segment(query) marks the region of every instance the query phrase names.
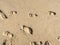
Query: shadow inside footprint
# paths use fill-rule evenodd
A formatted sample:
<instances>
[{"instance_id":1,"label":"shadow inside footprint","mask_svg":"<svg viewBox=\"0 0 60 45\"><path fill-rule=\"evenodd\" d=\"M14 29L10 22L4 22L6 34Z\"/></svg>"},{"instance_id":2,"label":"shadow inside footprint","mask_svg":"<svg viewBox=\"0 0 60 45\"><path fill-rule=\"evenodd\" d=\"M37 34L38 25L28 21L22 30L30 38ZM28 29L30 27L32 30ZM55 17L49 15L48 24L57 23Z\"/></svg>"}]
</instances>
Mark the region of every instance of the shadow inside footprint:
<instances>
[{"instance_id":1,"label":"shadow inside footprint","mask_svg":"<svg viewBox=\"0 0 60 45\"><path fill-rule=\"evenodd\" d=\"M6 41L5 39L2 45L6 45Z\"/></svg>"},{"instance_id":2,"label":"shadow inside footprint","mask_svg":"<svg viewBox=\"0 0 60 45\"><path fill-rule=\"evenodd\" d=\"M50 45L48 41L45 41L44 45Z\"/></svg>"}]
</instances>

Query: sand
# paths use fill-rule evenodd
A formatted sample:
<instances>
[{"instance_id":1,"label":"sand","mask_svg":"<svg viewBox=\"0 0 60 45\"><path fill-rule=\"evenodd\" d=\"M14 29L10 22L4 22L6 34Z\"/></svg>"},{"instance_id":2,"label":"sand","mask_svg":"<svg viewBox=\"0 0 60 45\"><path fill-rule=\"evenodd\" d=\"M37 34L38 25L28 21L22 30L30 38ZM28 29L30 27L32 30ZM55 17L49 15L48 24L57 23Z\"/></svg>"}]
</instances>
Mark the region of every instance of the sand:
<instances>
[{"instance_id":1,"label":"sand","mask_svg":"<svg viewBox=\"0 0 60 45\"><path fill-rule=\"evenodd\" d=\"M60 40L59 42L60 38L60 9L59 11L60 7L60 1L58 0L0 0L0 10L2 10L4 14L1 13L0 16L0 45L3 45L4 40L8 40L5 42L9 43L5 45L10 45L8 44L12 45L10 44L15 45L32 45L31 42L42 43L37 45L45 45L43 44L47 45L51 44L49 45L60 45ZM27 31L27 32L20 29L20 28L23 24L24 25L28 27L31 27L33 31L33 34L29 34L31 33ZM5 36L4 37L3 32L7 31L8 31L14 35L12 38L7 37L9 36ZM5 18L4 15L5 14L8 18ZM50 43L48 44L49 43L45 44L46 41ZM52 11L51 15L50 13L49 15L50 12L48 11Z\"/></svg>"}]
</instances>

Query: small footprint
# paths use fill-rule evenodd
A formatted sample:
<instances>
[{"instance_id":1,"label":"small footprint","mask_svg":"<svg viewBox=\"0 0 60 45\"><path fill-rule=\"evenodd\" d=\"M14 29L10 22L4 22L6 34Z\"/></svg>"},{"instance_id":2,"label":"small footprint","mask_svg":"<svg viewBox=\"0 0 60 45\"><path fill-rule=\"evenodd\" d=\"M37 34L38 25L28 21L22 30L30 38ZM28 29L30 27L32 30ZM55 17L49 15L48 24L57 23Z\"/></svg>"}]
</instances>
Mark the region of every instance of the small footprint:
<instances>
[{"instance_id":1,"label":"small footprint","mask_svg":"<svg viewBox=\"0 0 60 45\"><path fill-rule=\"evenodd\" d=\"M49 45L51 44L47 41L45 41L44 45Z\"/></svg>"},{"instance_id":2,"label":"small footprint","mask_svg":"<svg viewBox=\"0 0 60 45\"><path fill-rule=\"evenodd\" d=\"M33 32L32 28L24 25L22 25L20 29L20 30L24 31L24 32L29 34L33 34Z\"/></svg>"},{"instance_id":3,"label":"small footprint","mask_svg":"<svg viewBox=\"0 0 60 45\"><path fill-rule=\"evenodd\" d=\"M55 16L57 14L55 13L57 12L49 11L49 15L54 15Z\"/></svg>"},{"instance_id":4,"label":"small footprint","mask_svg":"<svg viewBox=\"0 0 60 45\"><path fill-rule=\"evenodd\" d=\"M8 36L6 37L12 38L13 36L13 34L8 31L4 31L6 32L3 32L3 36Z\"/></svg>"},{"instance_id":5,"label":"small footprint","mask_svg":"<svg viewBox=\"0 0 60 45\"><path fill-rule=\"evenodd\" d=\"M39 15L36 13L29 13L29 16L32 17L37 17Z\"/></svg>"},{"instance_id":6,"label":"small footprint","mask_svg":"<svg viewBox=\"0 0 60 45\"><path fill-rule=\"evenodd\" d=\"M5 13L1 10L0 11L0 18L3 19L7 19L8 18Z\"/></svg>"},{"instance_id":7,"label":"small footprint","mask_svg":"<svg viewBox=\"0 0 60 45\"><path fill-rule=\"evenodd\" d=\"M12 15L17 14L17 11L10 11L10 15L11 13Z\"/></svg>"}]
</instances>

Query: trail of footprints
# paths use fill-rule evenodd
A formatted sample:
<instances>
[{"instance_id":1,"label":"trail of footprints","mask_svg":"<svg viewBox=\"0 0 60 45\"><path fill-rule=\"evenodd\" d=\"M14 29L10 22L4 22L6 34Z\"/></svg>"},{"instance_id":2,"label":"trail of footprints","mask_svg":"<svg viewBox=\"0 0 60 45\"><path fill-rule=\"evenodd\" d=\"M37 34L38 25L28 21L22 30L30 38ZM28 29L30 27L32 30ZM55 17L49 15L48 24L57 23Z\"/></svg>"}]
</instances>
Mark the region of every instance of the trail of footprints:
<instances>
[{"instance_id":1,"label":"trail of footprints","mask_svg":"<svg viewBox=\"0 0 60 45\"><path fill-rule=\"evenodd\" d=\"M4 40L2 45L12 45L12 39L14 36L11 32L7 31L5 31L4 33L3 31L3 36L10 38L8 40L6 39ZM33 29L32 28L25 25L23 25L20 27L20 31L21 30L26 33L29 34L33 35ZM30 45L50 45L50 42L49 41L45 41L45 43L41 42L43 41L38 42L32 41L34 42L30 42ZM1 10L0 11L0 18L5 19L7 19L8 18L6 14ZM37 17L39 15L35 13L36 14L30 13L29 12L29 17ZM49 15L56 15L56 12L51 11L47 11L49 12ZM10 14L15 15L13 14L17 14L17 11L11 11ZM60 37L56 38L59 39L60 39Z\"/></svg>"},{"instance_id":2,"label":"trail of footprints","mask_svg":"<svg viewBox=\"0 0 60 45\"><path fill-rule=\"evenodd\" d=\"M50 45L50 42L46 41L44 43L41 41L37 42L33 41L35 42L30 42L30 45Z\"/></svg>"},{"instance_id":3,"label":"trail of footprints","mask_svg":"<svg viewBox=\"0 0 60 45\"><path fill-rule=\"evenodd\" d=\"M7 15L1 10L0 11L0 17L2 20L7 19L8 19ZM10 11L10 14L13 15L17 14L17 11Z\"/></svg>"},{"instance_id":4,"label":"trail of footprints","mask_svg":"<svg viewBox=\"0 0 60 45\"><path fill-rule=\"evenodd\" d=\"M0 18L3 19L7 19L8 18L6 14L1 10L0 11ZM29 13L29 17L37 17L39 15L36 13L32 14L34 13ZM56 13L57 12L52 11L48 11L49 15L54 15L55 17ZM10 11L10 14L13 15L17 14L17 11Z\"/></svg>"},{"instance_id":5,"label":"trail of footprints","mask_svg":"<svg viewBox=\"0 0 60 45\"><path fill-rule=\"evenodd\" d=\"M12 45L12 39L14 36L11 32L7 31L5 31L4 33L3 31L3 36L10 38L7 40L6 38L3 42L3 45ZM32 34L31 35L33 34L33 29L30 27L23 25L22 25L20 29L21 30L28 34ZM29 43L31 44L29 45L43 45L43 42L42 41L38 42L34 41ZM51 44L47 41L45 41L44 45L49 45Z\"/></svg>"}]
</instances>

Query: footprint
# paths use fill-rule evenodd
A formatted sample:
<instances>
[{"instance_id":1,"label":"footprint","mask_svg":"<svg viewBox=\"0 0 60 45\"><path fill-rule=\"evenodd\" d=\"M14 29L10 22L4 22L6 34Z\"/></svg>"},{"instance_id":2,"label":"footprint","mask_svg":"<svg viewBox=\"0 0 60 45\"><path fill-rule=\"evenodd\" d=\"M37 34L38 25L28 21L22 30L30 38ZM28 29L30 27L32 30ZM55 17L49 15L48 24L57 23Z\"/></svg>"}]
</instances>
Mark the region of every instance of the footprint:
<instances>
[{"instance_id":1,"label":"footprint","mask_svg":"<svg viewBox=\"0 0 60 45\"><path fill-rule=\"evenodd\" d=\"M30 15L28 16L33 17L33 14L31 13L28 14Z\"/></svg>"},{"instance_id":2,"label":"footprint","mask_svg":"<svg viewBox=\"0 0 60 45\"><path fill-rule=\"evenodd\" d=\"M42 41L37 42L38 45L42 45L43 44Z\"/></svg>"},{"instance_id":3,"label":"footprint","mask_svg":"<svg viewBox=\"0 0 60 45\"><path fill-rule=\"evenodd\" d=\"M8 31L4 31L6 32L3 32L3 36L8 36L6 37L12 38L13 36L13 34Z\"/></svg>"},{"instance_id":4,"label":"footprint","mask_svg":"<svg viewBox=\"0 0 60 45\"><path fill-rule=\"evenodd\" d=\"M17 11L10 11L10 15L11 13L12 15L17 14Z\"/></svg>"},{"instance_id":5,"label":"footprint","mask_svg":"<svg viewBox=\"0 0 60 45\"><path fill-rule=\"evenodd\" d=\"M4 40L2 44L2 45L6 45L6 40Z\"/></svg>"},{"instance_id":6,"label":"footprint","mask_svg":"<svg viewBox=\"0 0 60 45\"><path fill-rule=\"evenodd\" d=\"M58 41L60 41L60 36L57 37Z\"/></svg>"},{"instance_id":7,"label":"footprint","mask_svg":"<svg viewBox=\"0 0 60 45\"><path fill-rule=\"evenodd\" d=\"M30 45L37 45L37 43L35 42L30 42Z\"/></svg>"},{"instance_id":8,"label":"footprint","mask_svg":"<svg viewBox=\"0 0 60 45\"><path fill-rule=\"evenodd\" d=\"M2 45L12 45L12 40L8 39L9 40L5 39L4 38Z\"/></svg>"},{"instance_id":9,"label":"footprint","mask_svg":"<svg viewBox=\"0 0 60 45\"><path fill-rule=\"evenodd\" d=\"M1 10L0 11L0 18L3 19L7 19L8 18L5 13Z\"/></svg>"},{"instance_id":10,"label":"footprint","mask_svg":"<svg viewBox=\"0 0 60 45\"><path fill-rule=\"evenodd\" d=\"M49 45L51 44L47 41L45 41L44 45Z\"/></svg>"},{"instance_id":11,"label":"footprint","mask_svg":"<svg viewBox=\"0 0 60 45\"><path fill-rule=\"evenodd\" d=\"M36 13L35 12L34 17L37 17L39 15Z\"/></svg>"},{"instance_id":12,"label":"footprint","mask_svg":"<svg viewBox=\"0 0 60 45\"><path fill-rule=\"evenodd\" d=\"M32 17L37 17L39 15L36 13L29 13L29 16Z\"/></svg>"},{"instance_id":13,"label":"footprint","mask_svg":"<svg viewBox=\"0 0 60 45\"><path fill-rule=\"evenodd\" d=\"M49 15L54 15L55 16L57 14L55 13L57 12L49 11Z\"/></svg>"},{"instance_id":14,"label":"footprint","mask_svg":"<svg viewBox=\"0 0 60 45\"><path fill-rule=\"evenodd\" d=\"M20 30L24 31L24 32L29 34L33 34L33 32L32 28L24 25L22 26L21 26Z\"/></svg>"}]
</instances>

